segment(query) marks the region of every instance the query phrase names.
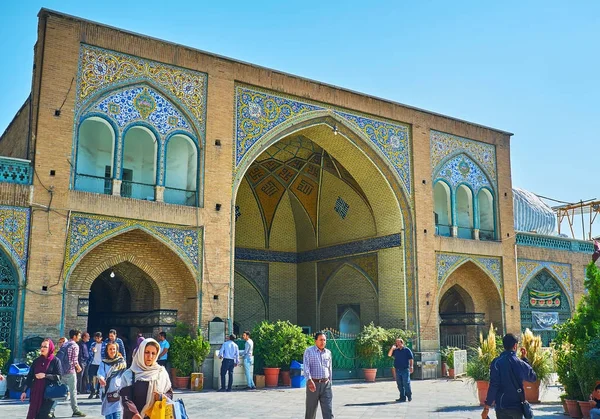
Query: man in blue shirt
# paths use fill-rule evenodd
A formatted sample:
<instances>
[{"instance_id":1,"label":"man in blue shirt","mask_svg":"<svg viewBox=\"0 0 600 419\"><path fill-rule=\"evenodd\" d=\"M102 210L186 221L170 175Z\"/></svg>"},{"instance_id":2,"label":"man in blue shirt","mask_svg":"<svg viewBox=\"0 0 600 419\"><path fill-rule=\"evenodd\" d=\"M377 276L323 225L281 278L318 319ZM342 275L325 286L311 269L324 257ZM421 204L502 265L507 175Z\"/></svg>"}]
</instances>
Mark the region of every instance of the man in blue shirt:
<instances>
[{"instance_id":1,"label":"man in blue shirt","mask_svg":"<svg viewBox=\"0 0 600 419\"><path fill-rule=\"evenodd\" d=\"M412 401L412 394L410 382L410 375L415 370L413 369L414 357L412 351L408 348L404 346L404 340L398 337L395 344L389 349L388 356L394 356L394 366L396 373L396 381L398 389L400 393L400 398L395 401L400 402Z\"/></svg>"},{"instance_id":2,"label":"man in blue shirt","mask_svg":"<svg viewBox=\"0 0 600 419\"><path fill-rule=\"evenodd\" d=\"M535 382L537 378L536 375L525 356L526 352L524 348L521 348L521 360L516 355L518 340L513 334L508 334L503 337L503 343L504 351L500 356L493 360L490 366L490 384L485 403L484 409L481 415L484 419L488 417L489 409L495 402L496 408L496 415L497 419L523 419L522 404L520 394L523 390L523 381Z\"/></svg>"},{"instance_id":3,"label":"man in blue shirt","mask_svg":"<svg viewBox=\"0 0 600 419\"><path fill-rule=\"evenodd\" d=\"M219 392L225 391L230 392L232 388L234 367L239 364L239 348L235 342L236 336L232 333L229 337L229 340L224 343L219 351L219 357L222 361L220 372L221 380L221 387ZM227 390L225 390L225 377L228 372L228 383Z\"/></svg>"},{"instance_id":4,"label":"man in blue shirt","mask_svg":"<svg viewBox=\"0 0 600 419\"><path fill-rule=\"evenodd\" d=\"M107 343L115 343L118 345L119 351L123 357L125 359L126 359L126 355L124 343L123 343L122 339L117 337L117 333L115 329L111 329L110 331L109 329L108 337L105 341L105 343L102 347L102 359L106 359L106 351L105 351Z\"/></svg>"},{"instance_id":5,"label":"man in blue shirt","mask_svg":"<svg viewBox=\"0 0 600 419\"><path fill-rule=\"evenodd\" d=\"M162 366L166 368L168 357L168 352L170 348L170 345L166 338L168 337L165 331L160 331L158 337L158 342L160 346L160 353L158 357L157 363Z\"/></svg>"}]
</instances>

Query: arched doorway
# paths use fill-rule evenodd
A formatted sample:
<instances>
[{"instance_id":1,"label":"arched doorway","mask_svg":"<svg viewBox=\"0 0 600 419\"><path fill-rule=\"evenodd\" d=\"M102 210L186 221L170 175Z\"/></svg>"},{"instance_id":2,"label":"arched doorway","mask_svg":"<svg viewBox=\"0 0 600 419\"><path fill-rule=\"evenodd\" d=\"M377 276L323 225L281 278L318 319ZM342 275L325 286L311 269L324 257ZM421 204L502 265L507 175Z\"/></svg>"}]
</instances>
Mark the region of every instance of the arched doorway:
<instances>
[{"instance_id":1,"label":"arched doorway","mask_svg":"<svg viewBox=\"0 0 600 419\"><path fill-rule=\"evenodd\" d=\"M480 332L488 329L492 323L499 334L503 334L503 314L501 296L495 283L478 265L469 260L454 270L447 278L443 284L439 294L440 334L440 347L451 346L459 347L464 349L476 346L478 337Z\"/></svg>"},{"instance_id":2,"label":"arched doorway","mask_svg":"<svg viewBox=\"0 0 600 419\"><path fill-rule=\"evenodd\" d=\"M553 329L553 325L562 323L571 317L571 310L569 300L567 295L551 273L547 270L543 269L528 282L521 296L520 304L521 314L521 330L528 328L533 331L535 335L540 335L545 346L549 346L552 341L556 336L557 332Z\"/></svg>"},{"instance_id":3,"label":"arched doorway","mask_svg":"<svg viewBox=\"0 0 600 419\"><path fill-rule=\"evenodd\" d=\"M407 263L404 245L404 218L400 204L401 188L394 184L394 175L389 174L386 164L358 137L340 123L334 132L331 124L318 120L305 122L304 127L289 135L283 135L268 146L250 162L234 187L235 241L235 267L240 263L264 263L268 265L265 285L269 320L286 319L313 331L327 327L338 328L346 307L361 307L356 313L363 324L366 318L387 327L406 327L408 312L406 270ZM349 276L342 275L331 283L339 281L348 299L329 298L326 285L332 274L346 264L358 266L372 280L372 284L355 270L342 268ZM237 299L242 297L235 275L234 308L239 306ZM237 309L233 314L233 322L239 323Z\"/></svg>"},{"instance_id":4,"label":"arched doorway","mask_svg":"<svg viewBox=\"0 0 600 419\"><path fill-rule=\"evenodd\" d=\"M14 348L14 341L16 337L15 330L15 321L17 316L16 311L18 299L18 275L14 267L12 262L2 249L0 249L0 342L6 342L9 348Z\"/></svg>"},{"instance_id":5,"label":"arched doorway","mask_svg":"<svg viewBox=\"0 0 600 419\"><path fill-rule=\"evenodd\" d=\"M198 326L199 308L197 282L188 265L168 246L148 232L136 228L105 239L90 250L79 260L69 275L67 283L63 330L78 328L93 333L97 331L105 332L112 328L116 329L121 337L125 337L133 343L135 335L139 330L147 334L155 334L162 330L169 331L179 320L188 323L193 329Z\"/></svg>"}]
</instances>

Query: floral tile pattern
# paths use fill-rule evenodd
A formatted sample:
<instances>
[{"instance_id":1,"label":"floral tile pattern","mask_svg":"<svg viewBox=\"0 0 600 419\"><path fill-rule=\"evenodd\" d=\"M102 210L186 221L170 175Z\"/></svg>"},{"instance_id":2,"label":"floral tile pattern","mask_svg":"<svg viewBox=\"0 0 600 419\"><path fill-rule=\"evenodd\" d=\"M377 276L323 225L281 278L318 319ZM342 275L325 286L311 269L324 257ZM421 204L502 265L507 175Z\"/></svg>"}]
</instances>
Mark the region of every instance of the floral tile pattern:
<instances>
[{"instance_id":1,"label":"floral tile pattern","mask_svg":"<svg viewBox=\"0 0 600 419\"><path fill-rule=\"evenodd\" d=\"M167 245L181 257L185 263L191 267L200 275L201 269L202 228L195 228L144 221L96 215L72 213L67 239L64 273L65 279L79 260L90 250L98 244L111 237L136 228L142 230L158 239Z\"/></svg>"},{"instance_id":2,"label":"floral tile pattern","mask_svg":"<svg viewBox=\"0 0 600 419\"><path fill-rule=\"evenodd\" d=\"M412 187L410 149L409 126L401 123L388 121L350 112L327 105L291 97L269 91L237 85L236 90L236 135L234 168L237 169L248 152L252 147L261 145L260 141L268 132L291 119L314 111L331 110L339 116L345 119L374 144L388 160L399 176L407 193L411 195Z\"/></svg>"},{"instance_id":3,"label":"floral tile pattern","mask_svg":"<svg viewBox=\"0 0 600 419\"><path fill-rule=\"evenodd\" d=\"M482 270L488 274L495 284L502 297L503 295L502 258L498 257L484 257L464 254L444 253L436 253L436 263L438 288L441 289L444 283L451 273L455 271L460 266L469 260L479 266Z\"/></svg>"},{"instance_id":4,"label":"floral tile pattern","mask_svg":"<svg viewBox=\"0 0 600 419\"><path fill-rule=\"evenodd\" d=\"M517 263L518 275L517 281L518 279L519 299L520 299L529 281L539 273L542 269L547 269L551 274L562 286L568 297L572 308L574 301L572 277L571 273L572 269L572 265L556 262L522 259L518 259Z\"/></svg>"},{"instance_id":5,"label":"floral tile pattern","mask_svg":"<svg viewBox=\"0 0 600 419\"><path fill-rule=\"evenodd\" d=\"M432 173L437 175L441 170L441 166L445 164L448 159L453 157L458 154L465 154L477 164L487 176L488 181L495 186L497 182L496 157L495 146L490 144L472 140L441 132L432 130L430 134L430 146ZM461 176L460 172L456 173L458 166L455 166L453 175Z\"/></svg>"},{"instance_id":6,"label":"floral tile pattern","mask_svg":"<svg viewBox=\"0 0 600 419\"><path fill-rule=\"evenodd\" d=\"M10 257L20 273L21 278L26 278L26 268L28 257L28 249L29 231L31 212L30 208L26 208L9 206L0 206L0 241L2 245L9 253Z\"/></svg>"},{"instance_id":7,"label":"floral tile pattern","mask_svg":"<svg viewBox=\"0 0 600 419\"><path fill-rule=\"evenodd\" d=\"M452 188L456 188L459 184L465 183L471 186L475 195L483 187L492 187L485 174L474 161L464 154L461 154L449 160L443 164L434 176L434 180L439 179L443 179L447 181Z\"/></svg>"}]
</instances>

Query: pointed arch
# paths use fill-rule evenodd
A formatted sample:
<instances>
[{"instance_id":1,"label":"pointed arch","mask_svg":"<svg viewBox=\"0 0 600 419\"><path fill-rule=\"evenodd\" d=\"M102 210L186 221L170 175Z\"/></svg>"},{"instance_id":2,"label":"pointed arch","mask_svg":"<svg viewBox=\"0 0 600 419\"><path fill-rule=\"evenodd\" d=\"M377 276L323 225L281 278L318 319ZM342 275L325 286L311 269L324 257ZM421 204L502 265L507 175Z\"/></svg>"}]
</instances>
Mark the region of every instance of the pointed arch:
<instances>
[{"instance_id":1,"label":"pointed arch","mask_svg":"<svg viewBox=\"0 0 600 419\"><path fill-rule=\"evenodd\" d=\"M503 291L501 286L498 282L494 275L484 264L479 262L477 259L468 256L463 258L449 269L445 272L442 278L438 278L438 290L442 290L446 282L451 275L459 268L469 262L472 263L484 272L484 273L494 284L499 296L500 300L503 301ZM438 294L438 300L439 298L439 292Z\"/></svg>"},{"instance_id":2,"label":"pointed arch","mask_svg":"<svg viewBox=\"0 0 600 419\"><path fill-rule=\"evenodd\" d=\"M558 274L549 266L543 265L539 265L532 271L528 275L519 286L519 290L518 297L521 301L523 294L529 283L543 271L546 271L558 285L563 292L567 297L569 306L571 311L575 311L575 305L573 296L570 289L567 288L564 283L560 278Z\"/></svg>"},{"instance_id":3,"label":"pointed arch","mask_svg":"<svg viewBox=\"0 0 600 419\"><path fill-rule=\"evenodd\" d=\"M467 150L459 149L445 157L433 170L434 179L442 178L447 180L454 187L461 181L471 184L471 187L477 191L483 186L487 186L493 189L494 179L488 171L479 163L477 158L473 156ZM483 175L483 179L477 179L479 175Z\"/></svg>"},{"instance_id":4,"label":"pointed arch","mask_svg":"<svg viewBox=\"0 0 600 419\"><path fill-rule=\"evenodd\" d=\"M318 302L318 306L322 305L321 304L322 297L331 281L344 267L349 267L355 270L360 273L360 275L366 279L373 289L375 296L379 294L377 287L370 276L359 266L351 262L347 262L342 263L331 273L323 284L319 291Z\"/></svg>"}]
</instances>

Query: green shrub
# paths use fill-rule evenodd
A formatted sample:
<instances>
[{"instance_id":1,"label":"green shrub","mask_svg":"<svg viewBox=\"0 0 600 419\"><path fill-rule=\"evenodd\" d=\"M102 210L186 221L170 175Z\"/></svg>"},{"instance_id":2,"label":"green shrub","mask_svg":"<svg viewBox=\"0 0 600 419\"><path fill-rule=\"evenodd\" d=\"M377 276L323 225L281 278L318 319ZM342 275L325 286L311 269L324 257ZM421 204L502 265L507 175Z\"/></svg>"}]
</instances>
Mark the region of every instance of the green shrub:
<instances>
[{"instance_id":1,"label":"green shrub","mask_svg":"<svg viewBox=\"0 0 600 419\"><path fill-rule=\"evenodd\" d=\"M11 352L11 351L6 343L7 342L0 342L0 371L1 371L6 374L8 370L8 366L10 358Z\"/></svg>"},{"instance_id":2,"label":"green shrub","mask_svg":"<svg viewBox=\"0 0 600 419\"><path fill-rule=\"evenodd\" d=\"M264 321L253 328L252 334L255 344L255 354L261 357L265 367L270 368L279 368L288 369L292 360L302 361L304 352L314 342L312 338L302 332L302 328L287 321L280 321L272 322Z\"/></svg>"},{"instance_id":3,"label":"green shrub","mask_svg":"<svg viewBox=\"0 0 600 419\"><path fill-rule=\"evenodd\" d=\"M454 352L458 350L460 350L460 348L456 347L447 347L443 349L442 348L441 354L442 362L446 363L449 369L454 369Z\"/></svg>"},{"instance_id":4,"label":"green shrub","mask_svg":"<svg viewBox=\"0 0 600 419\"><path fill-rule=\"evenodd\" d=\"M183 377L189 376L193 371L200 372L204 361L210 352L210 346L209 342L205 340L200 330L195 337L189 335L185 336L174 336L171 343L171 347L169 351L169 356L172 367L177 369L178 376Z\"/></svg>"},{"instance_id":5,"label":"green shrub","mask_svg":"<svg viewBox=\"0 0 600 419\"><path fill-rule=\"evenodd\" d=\"M374 368L374 366L383 356L382 346L389 338L388 332L380 326L375 326L373 322L368 325L364 326L363 330L357 335L356 342L356 350L359 358L364 364L369 366L369 368Z\"/></svg>"}]
</instances>

